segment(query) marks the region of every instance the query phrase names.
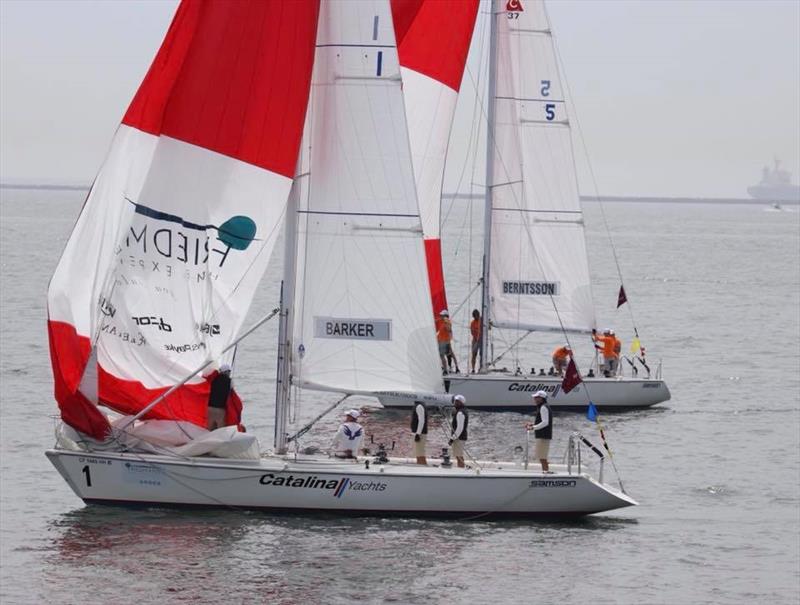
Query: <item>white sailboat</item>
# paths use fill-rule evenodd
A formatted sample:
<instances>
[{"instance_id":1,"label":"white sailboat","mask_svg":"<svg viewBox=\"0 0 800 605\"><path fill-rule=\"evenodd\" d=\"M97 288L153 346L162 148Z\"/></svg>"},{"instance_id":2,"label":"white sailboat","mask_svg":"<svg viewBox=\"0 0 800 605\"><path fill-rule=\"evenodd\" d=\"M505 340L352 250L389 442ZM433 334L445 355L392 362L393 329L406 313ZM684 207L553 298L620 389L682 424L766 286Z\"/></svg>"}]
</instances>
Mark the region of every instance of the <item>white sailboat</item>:
<instances>
[{"instance_id":1,"label":"white sailboat","mask_svg":"<svg viewBox=\"0 0 800 605\"><path fill-rule=\"evenodd\" d=\"M601 480L590 475L580 457L581 439L571 438L564 464L553 464L549 474L526 462L472 461L469 469L449 466L445 458L426 467L381 455L348 460L288 452L287 413L297 387L352 394L393 393L407 400L445 401L433 331L433 319L392 15L411 3L391 7L389 0L310 1L288 12L277 2L182 2L162 48L123 121L108 158L93 187L49 288L49 323L56 394L63 420L55 447L46 454L79 498L89 503L227 507L345 514L491 516L581 515L634 505L636 501ZM237 430L240 408L235 397L228 402L228 427L205 431L209 385L243 336L242 323L272 247L277 225L286 216L286 256L281 307L256 324L280 315L274 450L261 455L255 437ZM107 410L123 414L110 420Z\"/></svg>"},{"instance_id":2,"label":"white sailboat","mask_svg":"<svg viewBox=\"0 0 800 605\"><path fill-rule=\"evenodd\" d=\"M549 391L553 408L584 409L590 400L605 411L648 407L671 398L668 387L661 377L660 363L653 376L644 361L629 377L620 372L610 377L584 376L584 382L568 393L562 392L561 377L517 371L495 371L490 362L488 346L492 329L507 329L524 333L551 332L589 335L596 326L596 320L565 92L559 72L551 28L543 0L491 0L488 97L485 118L488 123L482 297L481 371L477 374L450 374L445 381L449 392L464 394L471 407L482 409L530 409L530 394L539 390ZM386 396L380 402L389 408L403 403Z\"/></svg>"}]
</instances>

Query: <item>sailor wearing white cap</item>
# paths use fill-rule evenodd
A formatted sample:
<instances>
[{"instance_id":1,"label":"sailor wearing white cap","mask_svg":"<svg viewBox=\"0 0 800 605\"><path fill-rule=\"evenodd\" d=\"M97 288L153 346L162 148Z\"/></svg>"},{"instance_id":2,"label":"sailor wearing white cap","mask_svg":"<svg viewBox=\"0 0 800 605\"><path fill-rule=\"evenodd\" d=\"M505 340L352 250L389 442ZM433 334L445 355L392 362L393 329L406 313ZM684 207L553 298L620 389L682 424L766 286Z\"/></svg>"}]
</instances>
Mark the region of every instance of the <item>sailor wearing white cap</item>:
<instances>
[{"instance_id":1,"label":"sailor wearing white cap","mask_svg":"<svg viewBox=\"0 0 800 605\"><path fill-rule=\"evenodd\" d=\"M335 457L340 458L356 458L361 444L363 440L363 426L356 421L361 414L359 410L351 409L346 412L345 422L341 424L334 438L332 449Z\"/></svg>"},{"instance_id":2,"label":"sailor wearing white cap","mask_svg":"<svg viewBox=\"0 0 800 605\"><path fill-rule=\"evenodd\" d=\"M550 408L547 402L549 396L545 391L539 390L531 396L536 407L536 415L534 425L531 427L534 431L535 443L535 450L534 457L540 461L543 472L549 472L549 468L547 458L552 437L552 416Z\"/></svg>"},{"instance_id":3,"label":"sailor wearing white cap","mask_svg":"<svg viewBox=\"0 0 800 605\"><path fill-rule=\"evenodd\" d=\"M464 468L464 448L468 435L468 426L469 420L468 413L465 407L465 396L458 394L453 397L453 404L456 411L452 421L452 431L449 443L452 448L452 452L457 461L457 467Z\"/></svg>"}]
</instances>

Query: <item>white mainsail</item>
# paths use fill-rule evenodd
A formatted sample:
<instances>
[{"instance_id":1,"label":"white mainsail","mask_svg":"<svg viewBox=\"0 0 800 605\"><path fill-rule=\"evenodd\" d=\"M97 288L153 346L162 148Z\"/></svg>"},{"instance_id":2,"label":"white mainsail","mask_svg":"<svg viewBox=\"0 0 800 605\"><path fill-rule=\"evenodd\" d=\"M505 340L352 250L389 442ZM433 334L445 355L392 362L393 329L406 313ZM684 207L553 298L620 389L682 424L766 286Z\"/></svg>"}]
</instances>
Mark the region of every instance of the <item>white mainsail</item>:
<instances>
[{"instance_id":1,"label":"white mainsail","mask_svg":"<svg viewBox=\"0 0 800 605\"><path fill-rule=\"evenodd\" d=\"M491 228L489 277L490 319L495 327L534 330L587 331L595 326L588 262L566 103L547 14L542 0L495 0L493 14L496 20L495 63L494 110L490 141Z\"/></svg>"},{"instance_id":2,"label":"white mainsail","mask_svg":"<svg viewBox=\"0 0 800 605\"><path fill-rule=\"evenodd\" d=\"M311 98L306 126L308 185L298 192L296 276L292 356L293 382L345 392L370 392L392 390L429 393L443 390L434 335L433 312L428 292L425 259L392 18L388 0L345 0L321 4Z\"/></svg>"}]
</instances>

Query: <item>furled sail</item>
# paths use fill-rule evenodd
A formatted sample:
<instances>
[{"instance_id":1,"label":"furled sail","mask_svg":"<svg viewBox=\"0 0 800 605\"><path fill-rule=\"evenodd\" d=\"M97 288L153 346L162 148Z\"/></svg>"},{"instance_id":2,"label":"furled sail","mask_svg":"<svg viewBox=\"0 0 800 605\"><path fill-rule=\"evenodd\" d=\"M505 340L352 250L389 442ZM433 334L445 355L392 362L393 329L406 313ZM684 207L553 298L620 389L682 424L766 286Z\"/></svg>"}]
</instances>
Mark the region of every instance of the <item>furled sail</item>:
<instances>
[{"instance_id":1,"label":"furled sail","mask_svg":"<svg viewBox=\"0 0 800 605\"><path fill-rule=\"evenodd\" d=\"M494 114L494 143L489 150L493 155L491 180L492 197L490 276L491 318L494 326L524 329L581 331L592 329L595 323L583 224L565 98L549 23L542 0L495 0L493 13L497 23Z\"/></svg>"},{"instance_id":2,"label":"furled sail","mask_svg":"<svg viewBox=\"0 0 800 605\"><path fill-rule=\"evenodd\" d=\"M403 100L400 72L389 0L339 0L322 2L312 87L305 137L308 142L307 185L298 197L296 273L292 361L294 382L346 392L407 391L443 391L427 282L423 240Z\"/></svg>"},{"instance_id":3,"label":"furled sail","mask_svg":"<svg viewBox=\"0 0 800 605\"><path fill-rule=\"evenodd\" d=\"M391 5L400 63L411 150L424 237L427 266L434 312L448 308L443 274L440 237L440 203L447 146L459 90L477 14L478 0L391 0Z\"/></svg>"},{"instance_id":4,"label":"furled sail","mask_svg":"<svg viewBox=\"0 0 800 605\"><path fill-rule=\"evenodd\" d=\"M95 405L91 386L81 387L83 375L96 377L96 401L122 413L133 414L209 360L218 360L224 348L236 339L272 250L292 182L306 111L314 53L318 11L318 0L295 0L290 11L282 1L183 0L152 65L122 121L52 279L48 293L49 333L56 394L63 420L77 429L101 439L109 426ZM198 376L154 408L148 417L188 420L205 427L209 377Z\"/></svg>"}]
</instances>

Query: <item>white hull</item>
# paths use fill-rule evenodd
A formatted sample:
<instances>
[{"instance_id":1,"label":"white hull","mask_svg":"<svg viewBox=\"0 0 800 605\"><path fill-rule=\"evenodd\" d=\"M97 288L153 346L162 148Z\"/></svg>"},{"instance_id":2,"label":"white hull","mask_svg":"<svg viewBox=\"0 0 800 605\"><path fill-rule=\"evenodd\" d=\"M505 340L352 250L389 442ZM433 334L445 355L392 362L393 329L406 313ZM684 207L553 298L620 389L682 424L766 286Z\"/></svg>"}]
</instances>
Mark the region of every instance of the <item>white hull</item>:
<instances>
[{"instance_id":1,"label":"white hull","mask_svg":"<svg viewBox=\"0 0 800 605\"><path fill-rule=\"evenodd\" d=\"M476 515L500 517L579 516L635 505L635 501L613 488L599 483L585 473L569 472L566 466L553 465L554 474L543 474L538 468L526 470L513 463L481 463L481 470L420 466L393 459L386 465L357 463L323 458L266 457L259 460L232 460L208 458L184 458L126 453L91 453L54 449L45 453L79 498L88 503L140 505L215 507L236 507L298 513L314 513L468 517Z\"/></svg>"},{"instance_id":2,"label":"white hull","mask_svg":"<svg viewBox=\"0 0 800 605\"><path fill-rule=\"evenodd\" d=\"M587 389L592 402L600 409L611 410L637 409L651 406L670 399L670 393L665 381L622 377L587 379L567 394L561 390L561 378L554 376L516 376L505 374L474 374L470 375L449 375L445 382L449 394L464 394L469 408L492 410L531 410L531 395L538 390L544 390L550 394L549 402L552 408L585 410L588 404ZM381 397L380 402L386 407L408 407L408 401Z\"/></svg>"}]
</instances>

